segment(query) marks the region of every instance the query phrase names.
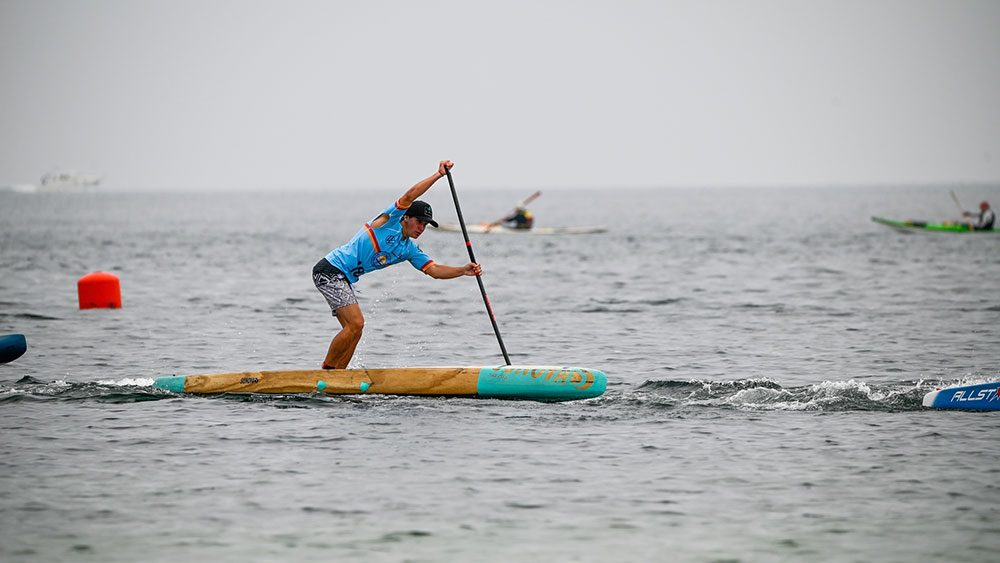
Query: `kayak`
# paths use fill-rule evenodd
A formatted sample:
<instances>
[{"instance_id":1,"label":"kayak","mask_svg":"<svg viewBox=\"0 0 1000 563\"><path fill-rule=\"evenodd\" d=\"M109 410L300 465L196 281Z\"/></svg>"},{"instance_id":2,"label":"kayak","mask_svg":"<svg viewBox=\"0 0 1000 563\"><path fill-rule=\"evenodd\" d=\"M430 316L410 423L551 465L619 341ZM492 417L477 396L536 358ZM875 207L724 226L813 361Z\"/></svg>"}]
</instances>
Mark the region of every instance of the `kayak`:
<instances>
[{"instance_id":1,"label":"kayak","mask_svg":"<svg viewBox=\"0 0 1000 563\"><path fill-rule=\"evenodd\" d=\"M592 398L602 395L606 388L606 376L601 370L575 367L505 366L486 367L420 367L404 368L258 371L158 377L153 384L155 388L177 393L268 393L287 394L302 393L412 395L480 398L521 399L551 402Z\"/></svg>"},{"instance_id":2,"label":"kayak","mask_svg":"<svg viewBox=\"0 0 1000 563\"><path fill-rule=\"evenodd\" d=\"M606 232L606 228L598 226L562 227L534 227L530 229L518 229L502 226L498 226L488 227L484 224L474 224L472 225L467 225L467 232L475 234L504 234L527 235L567 235L594 234ZM462 232L460 224L440 224L438 230L449 232Z\"/></svg>"},{"instance_id":3,"label":"kayak","mask_svg":"<svg viewBox=\"0 0 1000 563\"><path fill-rule=\"evenodd\" d=\"M900 221L887 219L879 217L872 217L871 221L905 232L921 231L938 232L969 233L993 233L998 231L994 229L988 230L971 230L969 224L949 221L939 223L911 220Z\"/></svg>"}]
</instances>

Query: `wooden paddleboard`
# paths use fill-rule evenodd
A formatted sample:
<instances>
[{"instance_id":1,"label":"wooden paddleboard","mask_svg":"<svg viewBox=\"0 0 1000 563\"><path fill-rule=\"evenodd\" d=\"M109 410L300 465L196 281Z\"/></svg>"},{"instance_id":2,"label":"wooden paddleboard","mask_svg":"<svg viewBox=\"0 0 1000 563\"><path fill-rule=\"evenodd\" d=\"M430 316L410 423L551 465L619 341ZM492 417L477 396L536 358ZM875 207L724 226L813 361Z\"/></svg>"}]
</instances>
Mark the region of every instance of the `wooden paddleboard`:
<instances>
[{"instance_id":1,"label":"wooden paddleboard","mask_svg":"<svg viewBox=\"0 0 1000 563\"><path fill-rule=\"evenodd\" d=\"M306 393L410 395L519 399L543 401L567 401L601 396L606 388L606 375L600 370L573 367L509 366L488 367L425 367L403 368L322 370L256 371L160 377L155 380L154 387L177 393L274 393L283 394Z\"/></svg>"},{"instance_id":2,"label":"wooden paddleboard","mask_svg":"<svg viewBox=\"0 0 1000 563\"><path fill-rule=\"evenodd\" d=\"M568 235L593 234L606 232L606 228L598 226L556 227L534 227L530 229L518 229L506 227L501 225L487 228L487 226L482 224L472 224L467 226L467 232L477 234L505 234L528 235ZM457 224L440 224L438 230L449 232L461 232L461 226Z\"/></svg>"}]
</instances>

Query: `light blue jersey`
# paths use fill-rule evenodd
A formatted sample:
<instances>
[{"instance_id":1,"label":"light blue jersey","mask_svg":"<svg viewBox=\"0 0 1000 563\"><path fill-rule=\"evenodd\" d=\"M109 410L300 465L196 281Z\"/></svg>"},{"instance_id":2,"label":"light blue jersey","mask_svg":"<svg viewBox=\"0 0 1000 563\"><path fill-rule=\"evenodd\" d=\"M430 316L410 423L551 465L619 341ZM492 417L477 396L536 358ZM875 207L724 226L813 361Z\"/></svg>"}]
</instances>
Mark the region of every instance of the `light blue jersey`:
<instances>
[{"instance_id":1,"label":"light blue jersey","mask_svg":"<svg viewBox=\"0 0 1000 563\"><path fill-rule=\"evenodd\" d=\"M411 239L402 237L402 226L400 222L407 208L400 207L398 201L392 204L381 213L389 215L389 219L382 227L374 228L368 222L357 232L349 242L330 252L325 259L344 274L350 283L355 283L361 275L407 260L417 269L424 271L434 262Z\"/></svg>"}]
</instances>

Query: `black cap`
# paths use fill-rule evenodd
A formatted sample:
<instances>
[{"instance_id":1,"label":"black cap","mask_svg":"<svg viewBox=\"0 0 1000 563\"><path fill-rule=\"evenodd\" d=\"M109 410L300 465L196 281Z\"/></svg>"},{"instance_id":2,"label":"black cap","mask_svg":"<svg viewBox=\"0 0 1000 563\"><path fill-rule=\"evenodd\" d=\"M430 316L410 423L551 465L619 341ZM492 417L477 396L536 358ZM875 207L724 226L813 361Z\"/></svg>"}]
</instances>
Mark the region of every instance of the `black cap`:
<instances>
[{"instance_id":1,"label":"black cap","mask_svg":"<svg viewBox=\"0 0 1000 563\"><path fill-rule=\"evenodd\" d=\"M415 200L407 210L404 215L416 218L422 220L436 228L438 227L438 223L433 220L432 209L428 203L420 200Z\"/></svg>"}]
</instances>

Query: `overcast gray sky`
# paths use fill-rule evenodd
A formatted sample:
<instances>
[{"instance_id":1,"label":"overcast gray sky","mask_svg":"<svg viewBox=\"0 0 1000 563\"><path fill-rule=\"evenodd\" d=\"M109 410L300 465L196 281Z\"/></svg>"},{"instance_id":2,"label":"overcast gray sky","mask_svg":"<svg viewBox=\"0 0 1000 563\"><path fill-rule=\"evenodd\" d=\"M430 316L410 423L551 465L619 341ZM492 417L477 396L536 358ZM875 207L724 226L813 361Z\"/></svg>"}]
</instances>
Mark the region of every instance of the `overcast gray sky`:
<instances>
[{"instance_id":1,"label":"overcast gray sky","mask_svg":"<svg viewBox=\"0 0 1000 563\"><path fill-rule=\"evenodd\" d=\"M943 0L521 1L441 1L0 0L0 184L36 183L41 174L58 167L104 173L106 189L340 189L405 186L432 171L441 157L456 160L455 178L464 187L548 187L868 184L873 183L1000 182L1000 2Z\"/></svg>"}]
</instances>

